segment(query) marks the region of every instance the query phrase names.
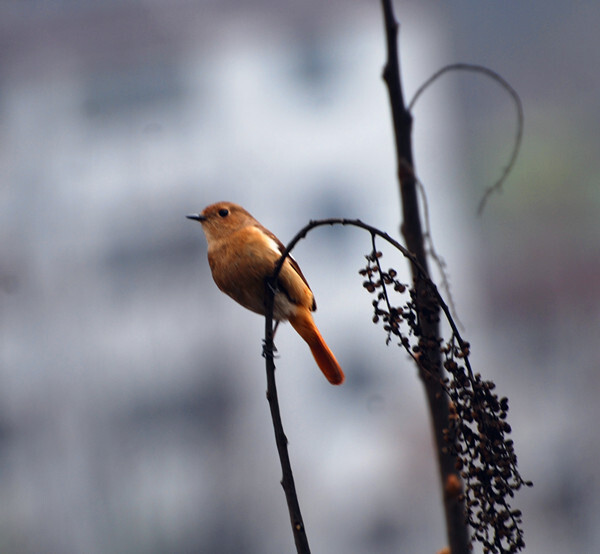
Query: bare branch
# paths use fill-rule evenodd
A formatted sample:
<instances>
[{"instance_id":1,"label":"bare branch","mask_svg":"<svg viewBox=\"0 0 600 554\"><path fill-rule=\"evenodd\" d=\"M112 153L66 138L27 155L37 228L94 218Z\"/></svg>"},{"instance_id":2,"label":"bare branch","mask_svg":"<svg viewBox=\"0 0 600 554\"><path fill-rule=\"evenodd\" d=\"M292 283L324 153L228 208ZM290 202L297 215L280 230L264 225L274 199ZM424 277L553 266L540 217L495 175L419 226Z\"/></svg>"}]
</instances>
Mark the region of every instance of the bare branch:
<instances>
[{"instance_id":1,"label":"bare branch","mask_svg":"<svg viewBox=\"0 0 600 554\"><path fill-rule=\"evenodd\" d=\"M285 493L297 554L311 554L296 491L295 484L287 447L288 443L282 423L275 378L273 312L276 277L279 273L279 269L272 280L268 278L265 283L265 336L263 348L263 354L266 360L267 388L267 399L269 404L275 435L276 444L282 470L282 479L281 483Z\"/></svg>"},{"instance_id":2,"label":"bare branch","mask_svg":"<svg viewBox=\"0 0 600 554\"><path fill-rule=\"evenodd\" d=\"M412 115L405 105L402 93L397 40L398 26L393 11L392 0L382 0L387 49L387 59L384 70L384 79L387 86L394 127L395 141L403 220L401 228L408 250L414 253L420 265L425 271L425 277L415 274L413 265L413 278L415 282L415 301L421 339L420 360L420 375L425 389L432 422L439 467L449 549L454 554L468 554L470 544L465 517L465 504L461 495L451 494L446 484L451 480L461 481L456 471L457 457L446 445L445 431L448 426L450 409L447 395L442 394L441 381L443 374L442 360L439 345L440 340L439 321L435 316L436 306L431 307L427 283L429 273L419 210L416 173L412 154Z\"/></svg>"}]
</instances>

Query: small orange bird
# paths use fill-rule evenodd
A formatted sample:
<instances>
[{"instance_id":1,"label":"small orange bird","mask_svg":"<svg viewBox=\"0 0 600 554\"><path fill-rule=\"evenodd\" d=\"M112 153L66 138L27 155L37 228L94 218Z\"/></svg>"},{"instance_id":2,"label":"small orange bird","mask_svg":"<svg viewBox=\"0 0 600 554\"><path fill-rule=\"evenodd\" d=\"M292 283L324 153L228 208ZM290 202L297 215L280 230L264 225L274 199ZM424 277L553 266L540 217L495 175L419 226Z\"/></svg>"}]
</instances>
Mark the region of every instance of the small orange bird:
<instances>
[{"instance_id":1,"label":"small orange bird","mask_svg":"<svg viewBox=\"0 0 600 554\"><path fill-rule=\"evenodd\" d=\"M187 218L201 222L208 246L208 259L213 278L218 288L246 308L261 315L265 315L265 279L272 275L276 263L284 252L284 246L275 235L260 224L256 219L240 206L229 202L220 202L206 207L201 214L188 215ZM344 383L344 374L335 357L325 342L315 324L311 312L316 310L316 303L312 292L296 261L288 255L279 273L274 301L273 317L277 322L289 320L292 326L307 343L318 365L330 383L337 385Z\"/></svg>"}]
</instances>

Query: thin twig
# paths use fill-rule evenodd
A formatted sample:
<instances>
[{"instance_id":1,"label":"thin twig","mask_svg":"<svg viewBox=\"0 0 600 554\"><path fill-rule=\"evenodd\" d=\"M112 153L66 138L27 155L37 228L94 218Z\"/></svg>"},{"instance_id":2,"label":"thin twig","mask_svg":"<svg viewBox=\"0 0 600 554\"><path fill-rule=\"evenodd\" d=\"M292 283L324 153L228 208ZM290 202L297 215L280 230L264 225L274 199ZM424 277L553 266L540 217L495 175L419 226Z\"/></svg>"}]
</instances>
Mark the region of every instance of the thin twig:
<instances>
[{"instance_id":1,"label":"thin twig","mask_svg":"<svg viewBox=\"0 0 600 554\"><path fill-rule=\"evenodd\" d=\"M425 231L424 238L428 245L427 252L437 267L440 274L442 288L446 293L448 300L456 321L459 327L464 328L458 314L451 288L449 276L446 270L446 263L436 250L430 223L428 201L425 188L421 181L417 179L417 186L422 199Z\"/></svg>"},{"instance_id":2,"label":"thin twig","mask_svg":"<svg viewBox=\"0 0 600 554\"><path fill-rule=\"evenodd\" d=\"M263 354L266 360L267 390L267 398L274 428L276 443L282 471L282 478L281 483L285 493L297 554L310 554L310 549L297 496L294 479L287 447L288 442L283 428L275 379L273 314L274 299L276 276L273 280L267 279L265 285L265 336L263 350Z\"/></svg>"},{"instance_id":3,"label":"thin twig","mask_svg":"<svg viewBox=\"0 0 600 554\"><path fill-rule=\"evenodd\" d=\"M312 220L297 232L295 236L290 240L276 264L269 282L276 282L282 266L285 261L300 240L304 239L309 232L317 227L338 225L358 227L367 231L372 235L380 237L399 251L410 263L416 276L429 287L429 291L433 294L438 305L444 314L449 325L460 347L464 348L467 343L460 334L459 327L453 315L450 307L445 301L434 282L430 278L414 254L387 233L358 219L336 218L328 218L319 220ZM472 371L468 359L465 359L466 367L472 375ZM267 309L267 316L272 317L272 306L271 312ZM265 336L265 345L267 345L267 336Z\"/></svg>"},{"instance_id":4,"label":"thin twig","mask_svg":"<svg viewBox=\"0 0 600 554\"><path fill-rule=\"evenodd\" d=\"M517 128L515 134L512 151L507 164L503 170L499 178L490 186L486 190L479 204L477 212L480 216L490 196L495 192L500 192L502 186L515 164L521 146L524 124L524 115L522 103L520 97L516 91L504 78L494 71L484 66L474 64L458 63L446 66L437 71L430 77L419 87L408 105L407 110L411 112L416 102L423 92L435 81L444 74L453 71L466 71L480 73L490 78L499 84L508 92L512 99L517 112Z\"/></svg>"},{"instance_id":5,"label":"thin twig","mask_svg":"<svg viewBox=\"0 0 600 554\"><path fill-rule=\"evenodd\" d=\"M340 224L361 227L371 232L372 236L379 235L392 243L417 266L417 271L422 272L414 256L400 244L386 234L372 227L357 220L335 219L329 219L318 221L312 221L302 229L297 234L288 244L275 266L272 276L265 281L265 336L263 348L263 354L266 360L267 390L267 396L274 429L276 444L282 470L282 479L281 483L285 493L297 554L310 554L310 550L297 495L296 489L287 446L288 442L283 428L279 406L275 376L273 329L273 310L277 279L284 262L296 244L312 229L319 226Z\"/></svg>"}]
</instances>

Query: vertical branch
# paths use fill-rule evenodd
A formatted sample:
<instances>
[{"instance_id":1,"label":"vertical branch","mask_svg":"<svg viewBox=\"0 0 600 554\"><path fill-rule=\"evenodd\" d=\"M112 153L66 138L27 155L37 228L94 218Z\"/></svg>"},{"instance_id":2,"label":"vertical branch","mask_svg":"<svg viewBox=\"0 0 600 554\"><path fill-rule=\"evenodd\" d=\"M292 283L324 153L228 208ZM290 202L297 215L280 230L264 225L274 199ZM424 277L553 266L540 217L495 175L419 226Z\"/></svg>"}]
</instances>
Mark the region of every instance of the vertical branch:
<instances>
[{"instance_id":1,"label":"vertical branch","mask_svg":"<svg viewBox=\"0 0 600 554\"><path fill-rule=\"evenodd\" d=\"M387 51L387 59L383 73L383 78L387 86L390 100L395 138L396 154L398 166L397 173L401 189L403 220L401 230L408 248L417 258L422 267L427 270L427 262L421 225L418 208L417 186L414 168L412 146L412 116L405 106L399 70L399 61L397 45L398 25L395 19L391 0L382 0L386 35Z\"/></svg>"},{"instance_id":2,"label":"vertical branch","mask_svg":"<svg viewBox=\"0 0 600 554\"><path fill-rule=\"evenodd\" d=\"M419 320L420 338L420 357L419 372L425 388L433 427L441 480L449 547L452 554L466 554L471 550L466 520L466 514L460 480L456 468L457 461L446 443L444 432L449 422L449 401L441 386L443 375L442 360L440 351L439 304L431 293L427 282L411 264L416 293L415 302ZM387 48L387 60L384 68L383 77L388 90L393 120L403 218L401 229L408 250L412 252L428 279L429 273L419 212L417 186L412 149L412 116L405 106L401 84L397 44L398 26L393 13L392 0L382 0Z\"/></svg>"},{"instance_id":3,"label":"vertical branch","mask_svg":"<svg viewBox=\"0 0 600 554\"><path fill-rule=\"evenodd\" d=\"M311 554L299 505L287 447L288 442L283 428L279 406L275 377L273 320L274 288L276 276L265 280L265 339L263 347L263 354L266 360L267 388L267 398L269 405L275 434L275 438L282 471L282 478L281 483L285 493L297 554Z\"/></svg>"}]
</instances>

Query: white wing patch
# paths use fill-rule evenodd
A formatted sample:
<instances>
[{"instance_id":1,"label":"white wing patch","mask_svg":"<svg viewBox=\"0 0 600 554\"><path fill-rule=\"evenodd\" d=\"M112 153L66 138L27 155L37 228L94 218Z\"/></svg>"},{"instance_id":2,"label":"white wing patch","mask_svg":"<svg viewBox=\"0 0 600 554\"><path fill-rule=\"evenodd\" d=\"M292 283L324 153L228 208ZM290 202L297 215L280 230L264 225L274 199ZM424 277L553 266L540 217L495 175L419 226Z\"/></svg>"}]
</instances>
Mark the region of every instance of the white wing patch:
<instances>
[{"instance_id":1,"label":"white wing patch","mask_svg":"<svg viewBox=\"0 0 600 554\"><path fill-rule=\"evenodd\" d=\"M268 236L267 235L267 239L269 246L269 248L275 252L280 258L283 253L283 250L276 241L272 238ZM288 254L287 258L297 263L294 257L290 254Z\"/></svg>"},{"instance_id":2,"label":"white wing patch","mask_svg":"<svg viewBox=\"0 0 600 554\"><path fill-rule=\"evenodd\" d=\"M281 256L282 252L279 247L278 243L273 239L267 235L265 235L268 244L270 249L275 252L278 256L279 257Z\"/></svg>"}]
</instances>

